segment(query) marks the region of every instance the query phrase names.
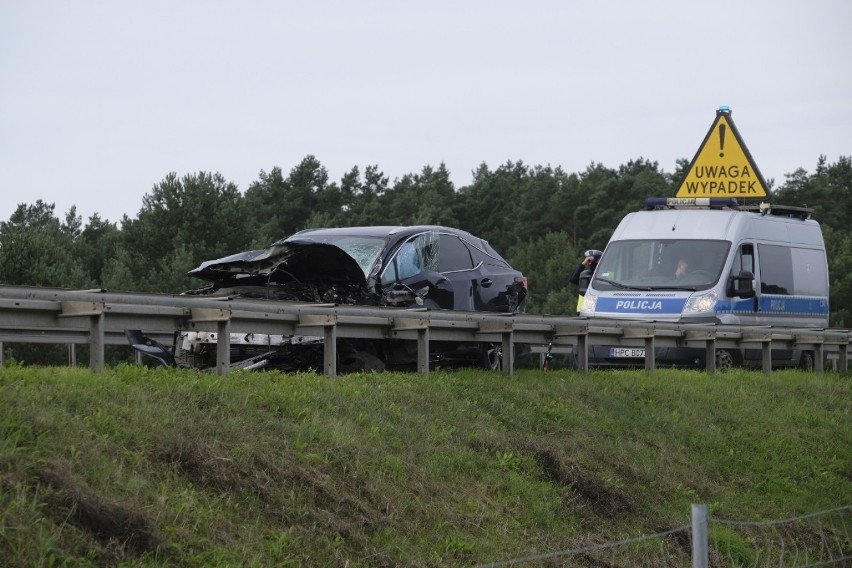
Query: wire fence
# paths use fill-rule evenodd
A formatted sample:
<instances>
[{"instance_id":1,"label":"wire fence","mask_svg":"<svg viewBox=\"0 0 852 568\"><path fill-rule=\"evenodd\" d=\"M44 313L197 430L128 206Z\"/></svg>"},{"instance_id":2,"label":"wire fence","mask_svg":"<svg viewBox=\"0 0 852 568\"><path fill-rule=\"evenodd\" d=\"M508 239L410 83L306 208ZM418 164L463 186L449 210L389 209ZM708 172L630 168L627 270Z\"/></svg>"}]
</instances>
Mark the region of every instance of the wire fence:
<instances>
[{"instance_id":1,"label":"wire fence","mask_svg":"<svg viewBox=\"0 0 852 568\"><path fill-rule=\"evenodd\" d=\"M706 542L695 542L693 525L687 524L666 531L613 542L581 544L570 549L480 564L480 568L509 566L532 567L597 567L620 568L646 567L663 568L673 567L748 568L801 568L821 566L852 567L852 505L781 520L750 522L707 518ZM694 551L703 549L707 551L706 558L697 560Z\"/></svg>"}]
</instances>

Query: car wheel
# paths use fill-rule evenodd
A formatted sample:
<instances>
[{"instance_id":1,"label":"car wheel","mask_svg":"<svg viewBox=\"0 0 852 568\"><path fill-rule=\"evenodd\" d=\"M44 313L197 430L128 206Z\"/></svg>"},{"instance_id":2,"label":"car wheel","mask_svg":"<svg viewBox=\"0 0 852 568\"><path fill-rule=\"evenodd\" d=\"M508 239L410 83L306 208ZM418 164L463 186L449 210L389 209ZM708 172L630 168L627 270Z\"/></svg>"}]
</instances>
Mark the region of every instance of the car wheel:
<instances>
[{"instance_id":1,"label":"car wheel","mask_svg":"<svg viewBox=\"0 0 852 568\"><path fill-rule=\"evenodd\" d=\"M716 369L723 372L729 371L735 367L736 361L732 352L726 349L719 349L715 351Z\"/></svg>"},{"instance_id":2,"label":"car wheel","mask_svg":"<svg viewBox=\"0 0 852 568\"><path fill-rule=\"evenodd\" d=\"M481 359L482 364L486 369L493 370L502 370L502 362L503 358L502 349L502 343L487 343L483 348Z\"/></svg>"},{"instance_id":3,"label":"car wheel","mask_svg":"<svg viewBox=\"0 0 852 568\"><path fill-rule=\"evenodd\" d=\"M801 355L799 366L800 369L807 372L813 372L815 367L814 362L814 356L813 352L809 351L803 351Z\"/></svg>"}]
</instances>

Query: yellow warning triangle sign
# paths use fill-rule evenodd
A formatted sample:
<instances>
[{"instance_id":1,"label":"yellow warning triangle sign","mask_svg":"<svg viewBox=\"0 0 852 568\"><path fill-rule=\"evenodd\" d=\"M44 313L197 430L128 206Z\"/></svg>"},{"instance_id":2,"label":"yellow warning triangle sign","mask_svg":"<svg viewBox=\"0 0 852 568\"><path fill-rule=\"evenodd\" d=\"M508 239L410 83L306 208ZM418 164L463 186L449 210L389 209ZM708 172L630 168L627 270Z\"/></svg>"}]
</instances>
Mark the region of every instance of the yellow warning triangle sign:
<instances>
[{"instance_id":1,"label":"yellow warning triangle sign","mask_svg":"<svg viewBox=\"0 0 852 568\"><path fill-rule=\"evenodd\" d=\"M731 112L726 106L717 110L715 120L690 165L686 175L677 192L675 197L711 197L764 198L768 193L767 186L754 161L747 149L731 118Z\"/></svg>"}]
</instances>

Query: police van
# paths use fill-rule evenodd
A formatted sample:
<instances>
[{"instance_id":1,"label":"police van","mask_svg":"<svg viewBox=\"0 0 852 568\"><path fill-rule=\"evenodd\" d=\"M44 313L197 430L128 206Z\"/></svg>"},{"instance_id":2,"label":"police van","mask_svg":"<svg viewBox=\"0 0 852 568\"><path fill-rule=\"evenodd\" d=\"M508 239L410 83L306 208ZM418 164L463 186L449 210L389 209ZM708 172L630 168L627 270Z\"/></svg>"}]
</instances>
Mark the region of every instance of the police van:
<instances>
[{"instance_id":1,"label":"police van","mask_svg":"<svg viewBox=\"0 0 852 568\"><path fill-rule=\"evenodd\" d=\"M587 287L579 315L604 318L743 325L765 325L804 328L828 328L829 315L829 286L827 260L822 232L809 209L765 204L744 207L731 198L648 198L645 210L627 214L614 232ZM589 363L595 365L627 366L644 364L644 349L609 346L589 346ZM657 348L657 364L704 367L704 348ZM761 349L716 350L716 368L725 369L735 366L760 366ZM813 351L772 349L773 366L813 367Z\"/></svg>"}]
</instances>

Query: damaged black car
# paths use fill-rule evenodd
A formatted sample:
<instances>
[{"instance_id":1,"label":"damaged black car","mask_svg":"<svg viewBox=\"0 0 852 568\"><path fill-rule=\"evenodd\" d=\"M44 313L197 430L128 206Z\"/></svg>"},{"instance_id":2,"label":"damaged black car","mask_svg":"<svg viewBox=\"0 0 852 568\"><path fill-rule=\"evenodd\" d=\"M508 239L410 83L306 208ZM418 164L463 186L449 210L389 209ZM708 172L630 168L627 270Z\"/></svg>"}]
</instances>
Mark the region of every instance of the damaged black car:
<instances>
[{"instance_id":1,"label":"damaged black car","mask_svg":"<svg viewBox=\"0 0 852 568\"><path fill-rule=\"evenodd\" d=\"M188 274L208 282L205 286L185 292L191 295L254 298L302 302L514 313L524 313L528 280L504 259L484 240L462 230L437 226L371 226L304 230L276 242L264 249L244 252L203 263ZM244 361L253 368L264 367L293 370L315 367L322 359L322 338L302 336L247 337L234 334L231 339L232 361ZM416 362L416 345L411 341L389 339L381 340L338 339L338 369L342 372L404 368ZM481 365L495 370L501 366L500 345L435 341L430 343L431 364ZM215 366L216 340L203 332L180 332L171 353L175 365L204 368ZM137 331L130 343L142 342Z\"/></svg>"}]
</instances>

